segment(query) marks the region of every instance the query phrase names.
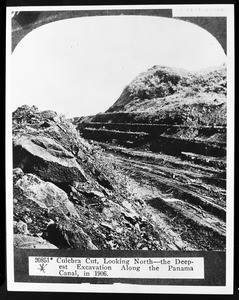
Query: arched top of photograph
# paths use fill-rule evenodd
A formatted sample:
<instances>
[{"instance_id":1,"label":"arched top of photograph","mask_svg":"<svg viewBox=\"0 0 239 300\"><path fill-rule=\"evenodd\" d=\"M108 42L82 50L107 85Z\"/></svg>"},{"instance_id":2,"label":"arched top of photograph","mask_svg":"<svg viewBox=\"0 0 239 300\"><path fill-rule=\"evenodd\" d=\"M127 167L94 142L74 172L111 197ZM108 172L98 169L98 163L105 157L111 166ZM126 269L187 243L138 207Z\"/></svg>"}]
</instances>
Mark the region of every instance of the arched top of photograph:
<instances>
[{"instance_id":1,"label":"arched top of photograph","mask_svg":"<svg viewBox=\"0 0 239 300\"><path fill-rule=\"evenodd\" d=\"M156 65L193 71L209 68L225 64L226 56L219 42L209 32L194 24L179 20L161 17L141 16L96 16L69 19L53 22L42 26L27 34L17 46L12 55L12 84L14 88L11 92L12 96L13 110L23 104L35 105L41 109L51 109L64 114L68 117L84 116L106 111L119 97L124 89L135 77Z\"/></svg>"}]
</instances>

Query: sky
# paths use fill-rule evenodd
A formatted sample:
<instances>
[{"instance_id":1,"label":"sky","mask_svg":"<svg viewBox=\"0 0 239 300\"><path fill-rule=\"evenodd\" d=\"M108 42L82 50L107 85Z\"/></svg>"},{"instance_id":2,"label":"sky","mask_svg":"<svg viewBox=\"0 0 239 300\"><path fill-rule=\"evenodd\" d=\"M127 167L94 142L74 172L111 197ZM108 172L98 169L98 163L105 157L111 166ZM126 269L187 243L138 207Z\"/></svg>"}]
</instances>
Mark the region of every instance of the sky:
<instances>
[{"instance_id":1,"label":"sky","mask_svg":"<svg viewBox=\"0 0 239 300\"><path fill-rule=\"evenodd\" d=\"M35 105L41 110L50 109L63 114L68 118L95 114L106 111L119 97L126 85L130 83L138 74L156 65L162 65L184 69L192 71L222 64L226 61L226 56L220 44L210 33L196 25L184 21L159 17L135 16L102 16L98 17L86 17L63 20L44 25L34 30L24 37L14 50L11 59L11 80L10 99L13 110L22 105Z\"/></svg>"}]
</instances>

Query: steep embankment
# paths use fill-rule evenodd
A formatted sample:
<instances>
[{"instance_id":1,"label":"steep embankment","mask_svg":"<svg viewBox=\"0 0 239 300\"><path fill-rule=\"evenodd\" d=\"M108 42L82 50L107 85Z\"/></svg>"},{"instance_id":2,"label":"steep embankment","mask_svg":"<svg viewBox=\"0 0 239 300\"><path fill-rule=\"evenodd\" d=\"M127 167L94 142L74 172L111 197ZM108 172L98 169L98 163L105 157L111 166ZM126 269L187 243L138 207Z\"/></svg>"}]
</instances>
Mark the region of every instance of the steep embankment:
<instances>
[{"instance_id":1,"label":"steep embankment","mask_svg":"<svg viewBox=\"0 0 239 300\"><path fill-rule=\"evenodd\" d=\"M102 149L91 145L79 136L73 125L64 118L51 111L40 111L35 107L22 106L13 113L13 190L15 247L24 248L63 248L86 249L140 249L144 247L148 249L162 249L159 243L160 235L143 211L140 202L130 202L130 194L125 185L126 179L110 157L105 157ZM140 231L144 227L144 235Z\"/></svg>"}]
</instances>

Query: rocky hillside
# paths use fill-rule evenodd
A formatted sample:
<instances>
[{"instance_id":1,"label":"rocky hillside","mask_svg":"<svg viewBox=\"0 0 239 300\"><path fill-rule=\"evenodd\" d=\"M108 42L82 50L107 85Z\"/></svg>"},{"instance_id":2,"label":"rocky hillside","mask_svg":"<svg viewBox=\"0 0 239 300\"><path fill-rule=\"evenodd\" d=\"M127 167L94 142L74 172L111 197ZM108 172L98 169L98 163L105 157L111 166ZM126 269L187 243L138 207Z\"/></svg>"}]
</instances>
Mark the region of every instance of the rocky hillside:
<instances>
[{"instance_id":1,"label":"rocky hillside","mask_svg":"<svg viewBox=\"0 0 239 300\"><path fill-rule=\"evenodd\" d=\"M98 115L92 121L106 121L111 119L110 112L118 116L117 122L122 122L122 119L118 113L129 113L133 122L142 123L156 123L199 125L225 125L226 119L226 90L227 86L226 75L226 67L222 66L208 69L197 72L190 72L180 69L171 68L163 66L155 66L147 71L142 73L138 76L125 88L117 101L107 110L106 114Z\"/></svg>"},{"instance_id":2,"label":"rocky hillside","mask_svg":"<svg viewBox=\"0 0 239 300\"><path fill-rule=\"evenodd\" d=\"M129 147L180 156L182 152L188 152L208 156L214 156L223 157L226 153L226 121L227 117L226 108L226 97L227 89L226 66L217 67L192 73L184 70L171 68L162 66L154 66L154 67L136 77L123 91L118 100L109 108L107 112L76 120L77 127L81 134L84 138Z\"/></svg>"},{"instance_id":3,"label":"rocky hillside","mask_svg":"<svg viewBox=\"0 0 239 300\"><path fill-rule=\"evenodd\" d=\"M163 247L160 243L160 232L156 230L153 222L143 209L145 202L135 198L133 194L127 188L127 177L115 163L111 157L106 157L102 148L90 144L79 136L73 125L63 117L52 111L40 111L34 106L30 107L25 105L17 109L13 114L13 163L14 167L13 174L14 232L14 246L20 248L63 248L86 249L159 249Z\"/></svg>"}]
</instances>

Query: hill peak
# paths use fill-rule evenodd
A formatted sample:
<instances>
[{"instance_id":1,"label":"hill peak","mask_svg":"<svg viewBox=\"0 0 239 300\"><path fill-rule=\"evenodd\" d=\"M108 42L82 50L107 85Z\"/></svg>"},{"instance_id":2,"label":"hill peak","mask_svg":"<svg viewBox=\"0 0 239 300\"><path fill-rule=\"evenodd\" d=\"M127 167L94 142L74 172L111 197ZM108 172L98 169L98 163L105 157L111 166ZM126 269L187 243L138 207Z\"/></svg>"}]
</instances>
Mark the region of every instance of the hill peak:
<instances>
[{"instance_id":1,"label":"hill peak","mask_svg":"<svg viewBox=\"0 0 239 300\"><path fill-rule=\"evenodd\" d=\"M191 93L200 92L226 94L226 67L224 65L203 70L192 72L182 69L170 67L162 65L154 65L153 67L141 73L128 85L127 85L118 99L106 112L115 112L122 111L127 112L132 106L146 100L152 100L169 96L183 92Z\"/></svg>"}]
</instances>

